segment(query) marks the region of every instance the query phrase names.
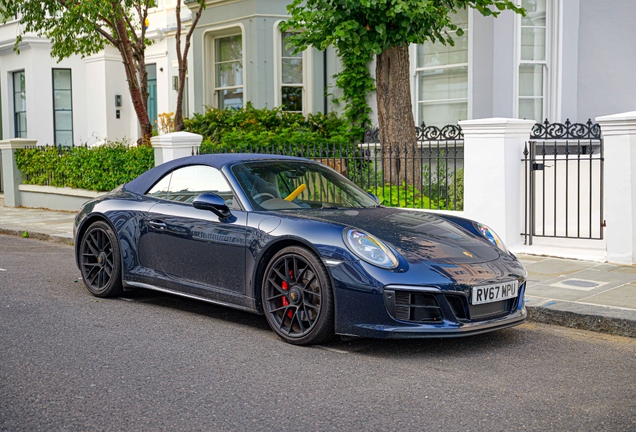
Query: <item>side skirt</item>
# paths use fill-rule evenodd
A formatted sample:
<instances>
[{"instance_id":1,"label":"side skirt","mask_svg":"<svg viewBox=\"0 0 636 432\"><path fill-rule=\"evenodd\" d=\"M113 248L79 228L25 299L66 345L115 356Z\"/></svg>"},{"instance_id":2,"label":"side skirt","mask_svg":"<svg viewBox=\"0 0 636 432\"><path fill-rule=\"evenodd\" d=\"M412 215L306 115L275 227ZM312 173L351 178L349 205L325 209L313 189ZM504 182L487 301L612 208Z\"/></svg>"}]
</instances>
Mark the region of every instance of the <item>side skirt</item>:
<instances>
[{"instance_id":1,"label":"side skirt","mask_svg":"<svg viewBox=\"0 0 636 432\"><path fill-rule=\"evenodd\" d=\"M125 281L125 286L152 290L187 298L202 301L213 304L226 307L261 315L261 313L254 309L243 306L225 302L204 297L172 290L141 282Z\"/></svg>"}]
</instances>

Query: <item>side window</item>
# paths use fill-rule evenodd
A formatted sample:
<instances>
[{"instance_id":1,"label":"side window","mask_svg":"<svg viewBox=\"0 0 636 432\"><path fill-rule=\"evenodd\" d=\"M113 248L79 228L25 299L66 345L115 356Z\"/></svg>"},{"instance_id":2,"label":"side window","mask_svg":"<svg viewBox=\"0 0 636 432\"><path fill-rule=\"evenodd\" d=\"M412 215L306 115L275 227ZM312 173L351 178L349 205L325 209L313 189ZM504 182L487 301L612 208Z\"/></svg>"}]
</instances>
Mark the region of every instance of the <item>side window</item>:
<instances>
[{"instance_id":1,"label":"side window","mask_svg":"<svg viewBox=\"0 0 636 432\"><path fill-rule=\"evenodd\" d=\"M200 165L195 165L178 169L167 175L158 182L147 194L158 198L185 203L191 203L200 193L211 192L217 194L224 198L228 206L235 209L239 207L234 205L234 198L230 187L220 171L212 167Z\"/></svg>"},{"instance_id":2,"label":"side window","mask_svg":"<svg viewBox=\"0 0 636 432\"><path fill-rule=\"evenodd\" d=\"M145 195L151 196L162 199L168 199L168 192L171 176L172 178L172 173L170 173L165 176L148 191Z\"/></svg>"}]
</instances>

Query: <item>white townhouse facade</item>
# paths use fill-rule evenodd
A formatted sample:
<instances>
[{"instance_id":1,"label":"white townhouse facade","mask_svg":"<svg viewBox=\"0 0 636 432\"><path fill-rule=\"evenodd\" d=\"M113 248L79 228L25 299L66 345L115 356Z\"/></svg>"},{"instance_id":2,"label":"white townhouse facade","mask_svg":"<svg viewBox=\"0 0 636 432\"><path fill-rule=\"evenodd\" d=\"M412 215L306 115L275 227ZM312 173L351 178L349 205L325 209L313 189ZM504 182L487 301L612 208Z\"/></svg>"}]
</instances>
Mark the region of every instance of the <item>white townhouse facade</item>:
<instances>
[{"instance_id":1,"label":"white townhouse facade","mask_svg":"<svg viewBox=\"0 0 636 432\"><path fill-rule=\"evenodd\" d=\"M411 88L414 123L441 126L468 119L497 117L576 122L603 115L633 110L636 100L636 82L633 78L636 60L631 44L636 38L636 3L630 0L518 0L528 13L525 18L506 10L498 18L484 17L474 10L460 11L454 20L464 31L453 47L429 43L411 46ZM322 52L312 48L296 56L285 47L285 35L278 27L288 16L286 8L290 0L209 0L193 36L189 60L188 84L184 102L184 113L202 112L208 107L242 107L249 101L257 108L280 106L306 114L341 109L332 102L340 93L334 85L333 75L342 67L333 49ZM58 63L50 54L50 42L34 35L25 34L18 55L13 50L14 38L23 31L18 19L0 26L0 58L1 138L24 137L37 140L39 144L79 144L126 138L136 140L139 135L138 123L131 102L119 53L113 47L88 58L73 56ZM176 29L175 0L159 0L157 7L151 10L147 35L154 43L146 50L146 62L149 75L149 114L154 120L159 113L175 111L177 70L174 35ZM196 4L190 1L181 11L186 24ZM375 110L374 94L370 94L370 105Z\"/></svg>"},{"instance_id":2,"label":"white townhouse facade","mask_svg":"<svg viewBox=\"0 0 636 432\"><path fill-rule=\"evenodd\" d=\"M475 10L460 11L454 20L464 31L464 36L455 38L455 47L429 43L411 46L411 86L414 123L441 126L462 120L495 117L521 118L559 122L569 118L574 122L634 109L636 98L636 82L632 77L636 62L631 46L636 37L636 3L630 0L518 0L528 12L525 18L506 10L497 18L483 16ZM285 36L277 27L287 16L287 0L209 0L195 33L193 54L194 110L201 111L206 107L242 106L248 100L258 107L284 105L305 113L339 108L330 102L338 93L331 76L341 68L333 51L321 52L311 49L294 59L282 44ZM370 95L371 107L375 110L374 96Z\"/></svg>"},{"instance_id":3,"label":"white townhouse facade","mask_svg":"<svg viewBox=\"0 0 636 432\"><path fill-rule=\"evenodd\" d=\"M0 135L3 140L18 137L37 140L38 144L75 145L100 142L106 139L113 141L125 138L135 142L140 135L138 122L130 97L120 54L115 48L109 46L98 54L88 57L72 56L59 62L50 56L51 46L49 41L34 34L25 34L18 18L0 26L0 94L1 98ZM146 67L148 72L149 92L148 110L151 120L156 120L159 113L175 111L178 76L174 36L176 31L175 0L159 0L157 6L150 10L147 37L153 42L146 50ZM181 11L186 32L190 23L191 11L185 6ZM191 93L187 91L184 97L184 114L192 112L188 101L192 99ZM23 33L19 55L14 50L15 38Z\"/></svg>"}]
</instances>

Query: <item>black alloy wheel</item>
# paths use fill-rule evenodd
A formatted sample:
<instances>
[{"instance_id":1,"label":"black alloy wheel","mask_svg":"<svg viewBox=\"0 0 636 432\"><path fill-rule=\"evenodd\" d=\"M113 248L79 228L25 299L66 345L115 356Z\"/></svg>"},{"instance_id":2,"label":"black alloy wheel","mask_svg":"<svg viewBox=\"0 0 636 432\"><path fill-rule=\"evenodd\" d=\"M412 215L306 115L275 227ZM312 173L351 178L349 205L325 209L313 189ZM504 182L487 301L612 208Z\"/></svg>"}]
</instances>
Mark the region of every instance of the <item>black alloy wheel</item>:
<instances>
[{"instance_id":1,"label":"black alloy wheel","mask_svg":"<svg viewBox=\"0 0 636 432\"><path fill-rule=\"evenodd\" d=\"M312 253L304 248L292 246L282 249L271 259L265 273L262 288L262 295L264 311L269 325L278 335L291 344L302 345L318 344L333 336L334 326L333 296L329 277L325 268L318 258Z\"/></svg>"},{"instance_id":2,"label":"black alloy wheel","mask_svg":"<svg viewBox=\"0 0 636 432\"><path fill-rule=\"evenodd\" d=\"M79 250L79 259L82 276L85 285L92 294L98 297L109 297L121 295L122 290L120 249L114 232L107 223L99 221L92 224L83 235Z\"/></svg>"}]
</instances>

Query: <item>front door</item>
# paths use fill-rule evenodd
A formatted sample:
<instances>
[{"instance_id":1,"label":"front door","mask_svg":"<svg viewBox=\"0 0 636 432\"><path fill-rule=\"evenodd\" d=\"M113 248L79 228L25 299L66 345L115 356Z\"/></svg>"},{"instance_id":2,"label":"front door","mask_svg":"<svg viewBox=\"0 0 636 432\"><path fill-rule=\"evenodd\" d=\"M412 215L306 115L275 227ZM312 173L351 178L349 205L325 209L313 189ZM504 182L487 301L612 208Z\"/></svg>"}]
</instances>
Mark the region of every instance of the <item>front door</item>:
<instances>
[{"instance_id":1,"label":"front door","mask_svg":"<svg viewBox=\"0 0 636 432\"><path fill-rule=\"evenodd\" d=\"M156 64L146 64L147 78L147 82L148 94L147 107L148 115L150 122L154 129L158 129L158 125L157 121L158 117L157 98L157 77Z\"/></svg>"},{"instance_id":2,"label":"front door","mask_svg":"<svg viewBox=\"0 0 636 432\"><path fill-rule=\"evenodd\" d=\"M221 221L212 211L196 209L191 204L162 202L152 207L147 216L150 246L156 262L167 276L177 280L188 281L218 289L226 289L243 295L245 284L245 260L246 216L245 212L232 210L233 217Z\"/></svg>"},{"instance_id":3,"label":"front door","mask_svg":"<svg viewBox=\"0 0 636 432\"><path fill-rule=\"evenodd\" d=\"M140 242L142 255L151 257L145 265L151 269L162 273L174 280L193 283L211 289L228 290L235 294L245 294L245 244L247 215L234 204L234 196L223 174L215 168L203 165L193 165L180 168L166 175L155 184L146 195L157 199L157 203L147 212ZM232 216L222 220L211 211L194 208L191 203L200 194L205 192L215 193L223 197L232 211Z\"/></svg>"}]
</instances>

